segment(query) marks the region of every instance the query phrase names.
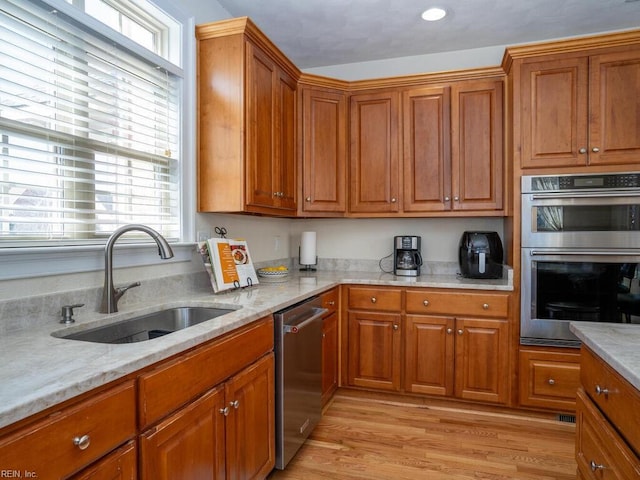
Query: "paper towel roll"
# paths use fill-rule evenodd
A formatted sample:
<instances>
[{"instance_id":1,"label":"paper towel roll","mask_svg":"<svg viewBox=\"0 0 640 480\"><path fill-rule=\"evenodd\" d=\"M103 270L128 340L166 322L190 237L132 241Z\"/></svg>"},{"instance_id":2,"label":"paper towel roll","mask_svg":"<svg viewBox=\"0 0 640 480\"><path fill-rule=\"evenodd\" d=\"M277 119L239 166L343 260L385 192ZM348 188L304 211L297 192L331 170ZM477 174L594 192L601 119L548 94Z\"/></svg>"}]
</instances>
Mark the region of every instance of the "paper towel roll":
<instances>
[{"instance_id":1,"label":"paper towel roll","mask_svg":"<svg viewBox=\"0 0 640 480\"><path fill-rule=\"evenodd\" d=\"M316 249L316 232L302 232L301 238L300 251L300 258L299 263L302 265L315 265L317 256Z\"/></svg>"}]
</instances>

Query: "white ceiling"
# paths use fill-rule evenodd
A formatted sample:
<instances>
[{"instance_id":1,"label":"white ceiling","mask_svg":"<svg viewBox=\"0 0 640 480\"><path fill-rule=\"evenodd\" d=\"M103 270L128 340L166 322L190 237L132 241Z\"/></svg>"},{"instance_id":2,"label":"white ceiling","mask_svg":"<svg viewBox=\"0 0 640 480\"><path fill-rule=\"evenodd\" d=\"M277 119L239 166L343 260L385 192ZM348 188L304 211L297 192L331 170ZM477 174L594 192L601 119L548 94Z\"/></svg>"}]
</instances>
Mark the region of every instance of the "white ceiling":
<instances>
[{"instance_id":1,"label":"white ceiling","mask_svg":"<svg viewBox=\"0 0 640 480\"><path fill-rule=\"evenodd\" d=\"M501 45L508 45L640 27L640 0L217 0L233 17L248 16L299 68L307 68L434 53ZM441 22L425 22L420 17L422 11L435 4L449 10L449 15Z\"/></svg>"}]
</instances>

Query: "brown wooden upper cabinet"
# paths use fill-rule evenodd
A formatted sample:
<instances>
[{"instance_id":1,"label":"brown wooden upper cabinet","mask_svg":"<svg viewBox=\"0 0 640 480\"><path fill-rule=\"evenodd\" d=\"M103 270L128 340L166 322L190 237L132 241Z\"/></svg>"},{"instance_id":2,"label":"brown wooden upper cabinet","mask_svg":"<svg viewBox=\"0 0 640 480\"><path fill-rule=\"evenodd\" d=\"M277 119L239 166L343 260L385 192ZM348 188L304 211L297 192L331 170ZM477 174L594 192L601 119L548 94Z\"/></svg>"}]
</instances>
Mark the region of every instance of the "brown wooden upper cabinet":
<instances>
[{"instance_id":1,"label":"brown wooden upper cabinet","mask_svg":"<svg viewBox=\"0 0 640 480\"><path fill-rule=\"evenodd\" d=\"M378 92L352 95L350 99L350 186L349 209L350 213L386 214L399 212L401 203L400 176L400 141L399 134L400 98L398 89L391 89Z\"/></svg>"},{"instance_id":2,"label":"brown wooden upper cabinet","mask_svg":"<svg viewBox=\"0 0 640 480\"><path fill-rule=\"evenodd\" d=\"M628 47L623 50L588 56L584 54L570 54L539 60L534 58L526 60L522 64L520 81L522 168L557 167L582 167L587 166L637 164L640 151L640 118L637 113L640 109L640 50L636 47Z\"/></svg>"},{"instance_id":3,"label":"brown wooden upper cabinet","mask_svg":"<svg viewBox=\"0 0 640 480\"><path fill-rule=\"evenodd\" d=\"M197 26L196 31L198 42L198 127L199 141L198 164L198 210L209 212L245 212L289 216L296 214L296 112L298 71L257 28L248 18L240 18Z\"/></svg>"},{"instance_id":4,"label":"brown wooden upper cabinet","mask_svg":"<svg viewBox=\"0 0 640 480\"><path fill-rule=\"evenodd\" d=\"M502 78L453 82L451 84L388 90L351 96L350 115L350 212L387 215L393 213L411 216L438 214L450 215L454 212L479 212L483 214L500 214L503 210L503 90Z\"/></svg>"},{"instance_id":5,"label":"brown wooden upper cabinet","mask_svg":"<svg viewBox=\"0 0 640 480\"><path fill-rule=\"evenodd\" d=\"M301 116L302 128L301 154L302 160L302 200L299 205L301 215L310 216L318 214L325 216L342 216L346 212L347 206L347 97L345 92L331 89L302 87L302 112Z\"/></svg>"}]
</instances>

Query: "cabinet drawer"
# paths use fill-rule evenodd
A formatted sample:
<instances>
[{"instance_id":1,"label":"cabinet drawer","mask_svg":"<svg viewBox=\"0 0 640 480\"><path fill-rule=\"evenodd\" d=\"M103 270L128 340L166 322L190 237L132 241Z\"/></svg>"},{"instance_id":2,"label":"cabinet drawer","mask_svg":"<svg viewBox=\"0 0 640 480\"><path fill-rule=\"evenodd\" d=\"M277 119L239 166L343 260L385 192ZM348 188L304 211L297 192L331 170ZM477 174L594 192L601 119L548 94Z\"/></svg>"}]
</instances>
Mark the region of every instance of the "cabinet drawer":
<instances>
[{"instance_id":1,"label":"cabinet drawer","mask_svg":"<svg viewBox=\"0 0 640 480\"><path fill-rule=\"evenodd\" d=\"M70 480L135 480L137 469L136 446L135 441L132 440L122 447L113 452L71 478Z\"/></svg>"},{"instance_id":2,"label":"cabinet drawer","mask_svg":"<svg viewBox=\"0 0 640 480\"><path fill-rule=\"evenodd\" d=\"M364 288L356 287L349 287L348 292L348 307L351 309L357 309L375 311L385 311L400 312L402 307L402 291L397 289Z\"/></svg>"},{"instance_id":3,"label":"cabinet drawer","mask_svg":"<svg viewBox=\"0 0 640 480\"><path fill-rule=\"evenodd\" d=\"M576 444L576 459L579 471L585 479L600 480L632 480L640 478L640 462L636 456L602 416L582 389L577 395Z\"/></svg>"},{"instance_id":4,"label":"cabinet drawer","mask_svg":"<svg viewBox=\"0 0 640 480\"><path fill-rule=\"evenodd\" d=\"M460 292L444 292L428 290L408 290L406 294L406 313L429 314L445 314L457 316L474 316L507 317L509 296L504 294Z\"/></svg>"},{"instance_id":5,"label":"cabinet drawer","mask_svg":"<svg viewBox=\"0 0 640 480\"><path fill-rule=\"evenodd\" d=\"M273 349L273 321L270 316L239 332L231 335L194 350L171 361L162 363L155 369L139 377L139 422L142 429L159 420L190 400L200 395L253 362L262 355Z\"/></svg>"},{"instance_id":6,"label":"cabinet drawer","mask_svg":"<svg viewBox=\"0 0 640 480\"><path fill-rule=\"evenodd\" d=\"M15 432L0 440L0 468L4 471L16 471L33 473L32 478L65 478L111 451L135 435L135 391L133 382L127 382L74 405L70 406L52 414L46 418ZM76 445L82 439L83 443Z\"/></svg>"},{"instance_id":7,"label":"cabinet drawer","mask_svg":"<svg viewBox=\"0 0 640 480\"><path fill-rule=\"evenodd\" d=\"M320 295L322 307L328 309L327 315L328 315L336 311L339 307L339 288L334 288Z\"/></svg>"},{"instance_id":8,"label":"cabinet drawer","mask_svg":"<svg viewBox=\"0 0 640 480\"><path fill-rule=\"evenodd\" d=\"M533 350L521 350L519 358L520 404L526 406L548 408L573 411L575 407L576 392L580 385L580 354L545 352Z\"/></svg>"},{"instance_id":9,"label":"cabinet drawer","mask_svg":"<svg viewBox=\"0 0 640 480\"><path fill-rule=\"evenodd\" d=\"M581 353L581 380L583 387L592 400L600 409L604 415L618 430L635 452L640 453L640 408L640 394L634 387L621 377L590 350L583 346Z\"/></svg>"}]
</instances>

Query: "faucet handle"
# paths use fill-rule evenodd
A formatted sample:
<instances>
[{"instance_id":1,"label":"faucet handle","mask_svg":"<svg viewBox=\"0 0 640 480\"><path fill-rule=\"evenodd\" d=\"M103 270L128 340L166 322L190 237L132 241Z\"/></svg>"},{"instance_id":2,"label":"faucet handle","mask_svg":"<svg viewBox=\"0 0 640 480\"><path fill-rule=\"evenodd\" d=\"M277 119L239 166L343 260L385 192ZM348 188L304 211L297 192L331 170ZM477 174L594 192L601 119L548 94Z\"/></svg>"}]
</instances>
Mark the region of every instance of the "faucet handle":
<instances>
[{"instance_id":1,"label":"faucet handle","mask_svg":"<svg viewBox=\"0 0 640 480\"><path fill-rule=\"evenodd\" d=\"M85 304L76 304L72 305L65 305L61 307L61 314L62 318L59 323L66 324L70 324L75 322L73 315L74 314L73 309L82 307Z\"/></svg>"}]
</instances>

